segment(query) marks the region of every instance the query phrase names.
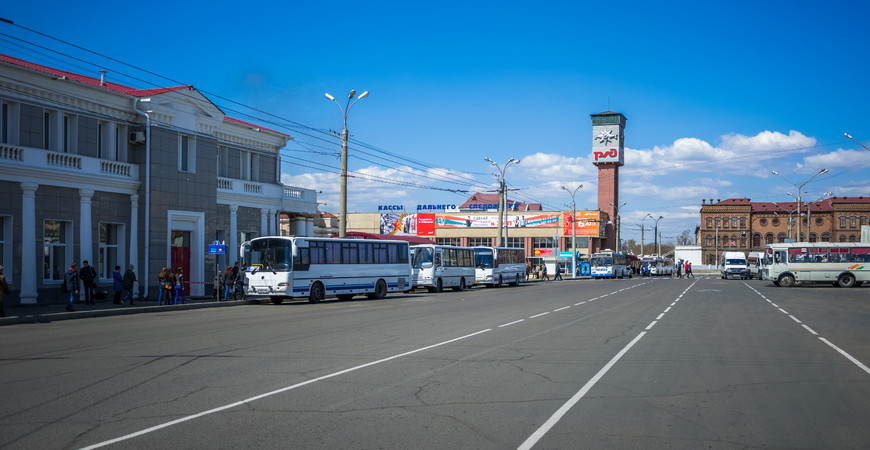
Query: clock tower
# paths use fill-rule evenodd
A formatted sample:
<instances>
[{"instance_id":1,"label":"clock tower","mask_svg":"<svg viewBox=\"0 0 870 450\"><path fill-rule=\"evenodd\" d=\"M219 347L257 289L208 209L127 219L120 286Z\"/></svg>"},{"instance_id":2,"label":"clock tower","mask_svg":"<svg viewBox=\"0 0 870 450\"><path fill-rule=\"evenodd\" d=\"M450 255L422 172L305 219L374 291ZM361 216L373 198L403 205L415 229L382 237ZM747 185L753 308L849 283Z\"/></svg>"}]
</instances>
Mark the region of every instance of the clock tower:
<instances>
[{"instance_id":1,"label":"clock tower","mask_svg":"<svg viewBox=\"0 0 870 450\"><path fill-rule=\"evenodd\" d=\"M598 209L608 214L608 221L605 226L605 237L602 241L602 249L608 249L617 250L615 224L617 219L616 214L619 203L618 191L619 183L618 168L624 164L624 131L626 118L623 114L609 111L591 115L592 123L593 140L592 144L593 162L598 167Z\"/></svg>"}]
</instances>

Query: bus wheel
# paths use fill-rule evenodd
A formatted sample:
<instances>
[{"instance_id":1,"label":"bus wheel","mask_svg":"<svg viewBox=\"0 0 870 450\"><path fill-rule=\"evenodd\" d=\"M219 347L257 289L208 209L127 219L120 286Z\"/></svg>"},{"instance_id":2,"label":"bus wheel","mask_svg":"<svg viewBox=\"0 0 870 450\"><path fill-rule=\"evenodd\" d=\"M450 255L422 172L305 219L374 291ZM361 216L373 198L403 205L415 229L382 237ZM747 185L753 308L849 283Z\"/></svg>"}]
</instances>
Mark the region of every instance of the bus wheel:
<instances>
[{"instance_id":1,"label":"bus wheel","mask_svg":"<svg viewBox=\"0 0 870 450\"><path fill-rule=\"evenodd\" d=\"M322 283L316 282L310 287L309 300L310 303L318 303L322 301L325 297L325 289Z\"/></svg>"},{"instance_id":2,"label":"bus wheel","mask_svg":"<svg viewBox=\"0 0 870 450\"><path fill-rule=\"evenodd\" d=\"M461 277L459 286L455 286L451 288L455 291L462 291L466 289L466 286L464 277Z\"/></svg>"},{"instance_id":3,"label":"bus wheel","mask_svg":"<svg viewBox=\"0 0 870 450\"><path fill-rule=\"evenodd\" d=\"M375 286L375 290L373 293L367 294L368 298L373 299L382 299L386 297L387 293L387 287L386 283L383 279L379 279Z\"/></svg>"},{"instance_id":4,"label":"bus wheel","mask_svg":"<svg viewBox=\"0 0 870 450\"><path fill-rule=\"evenodd\" d=\"M838 283L840 287L845 287L843 288L851 287L855 286L855 277L851 274L847 273L841 275L838 279Z\"/></svg>"},{"instance_id":5,"label":"bus wheel","mask_svg":"<svg viewBox=\"0 0 870 450\"><path fill-rule=\"evenodd\" d=\"M439 293L443 291L443 281L440 277L436 282L435 291L437 293Z\"/></svg>"},{"instance_id":6,"label":"bus wheel","mask_svg":"<svg viewBox=\"0 0 870 450\"><path fill-rule=\"evenodd\" d=\"M279 296L270 296L270 300L272 304L278 305L282 303L283 301L283 297Z\"/></svg>"},{"instance_id":7,"label":"bus wheel","mask_svg":"<svg viewBox=\"0 0 870 450\"><path fill-rule=\"evenodd\" d=\"M786 275L782 275L779 279L779 286L784 287L791 287L793 286L795 281L793 276L788 274L784 274Z\"/></svg>"}]
</instances>

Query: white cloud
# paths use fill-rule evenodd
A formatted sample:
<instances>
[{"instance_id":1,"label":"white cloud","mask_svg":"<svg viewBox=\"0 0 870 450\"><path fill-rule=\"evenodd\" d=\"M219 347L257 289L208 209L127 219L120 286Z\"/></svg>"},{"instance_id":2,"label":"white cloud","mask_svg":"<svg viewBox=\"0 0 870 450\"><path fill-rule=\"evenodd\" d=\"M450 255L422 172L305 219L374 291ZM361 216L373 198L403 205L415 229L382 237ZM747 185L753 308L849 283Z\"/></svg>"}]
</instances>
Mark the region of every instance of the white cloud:
<instances>
[{"instance_id":1,"label":"white cloud","mask_svg":"<svg viewBox=\"0 0 870 450\"><path fill-rule=\"evenodd\" d=\"M857 170L870 168L870 152L851 150L839 149L829 153L808 156L804 158L802 163L797 163L798 172L805 173L814 173L821 169L826 168L829 170L843 169L848 170Z\"/></svg>"}]
</instances>

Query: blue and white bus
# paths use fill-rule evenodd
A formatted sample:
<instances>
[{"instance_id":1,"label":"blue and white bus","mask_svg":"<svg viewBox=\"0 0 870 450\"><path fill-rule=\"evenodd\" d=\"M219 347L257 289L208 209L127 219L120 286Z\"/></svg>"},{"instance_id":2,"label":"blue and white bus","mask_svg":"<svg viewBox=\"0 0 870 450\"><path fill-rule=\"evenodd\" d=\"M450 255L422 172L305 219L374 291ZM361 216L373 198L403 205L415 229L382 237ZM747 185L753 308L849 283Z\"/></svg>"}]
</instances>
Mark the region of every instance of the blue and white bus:
<instances>
[{"instance_id":1,"label":"blue and white bus","mask_svg":"<svg viewBox=\"0 0 870 450\"><path fill-rule=\"evenodd\" d=\"M627 256L610 250L605 250L590 256L591 275L594 278L622 278L625 276L630 276L630 270L628 267Z\"/></svg>"},{"instance_id":2,"label":"blue and white bus","mask_svg":"<svg viewBox=\"0 0 870 450\"><path fill-rule=\"evenodd\" d=\"M494 286L499 287L506 283L516 287L525 278L525 250L521 248L487 247L473 247L476 272L476 283L486 285L490 287Z\"/></svg>"},{"instance_id":3,"label":"blue and white bus","mask_svg":"<svg viewBox=\"0 0 870 450\"><path fill-rule=\"evenodd\" d=\"M242 244L240 251L242 262L247 266L248 296L268 296L273 303L279 304L286 298L307 297L311 303L318 303L327 296L334 295L343 300L349 299L358 294L363 294L372 299L382 299L390 292L401 292L410 289L411 273L409 242L398 241L276 236L254 238Z\"/></svg>"},{"instance_id":4,"label":"blue and white bus","mask_svg":"<svg viewBox=\"0 0 870 450\"><path fill-rule=\"evenodd\" d=\"M449 287L458 292L474 285L475 281L475 269L473 248L469 248L431 244L411 245L412 265L413 269L412 282L412 288L424 287L430 292L441 292L445 287Z\"/></svg>"}]
</instances>

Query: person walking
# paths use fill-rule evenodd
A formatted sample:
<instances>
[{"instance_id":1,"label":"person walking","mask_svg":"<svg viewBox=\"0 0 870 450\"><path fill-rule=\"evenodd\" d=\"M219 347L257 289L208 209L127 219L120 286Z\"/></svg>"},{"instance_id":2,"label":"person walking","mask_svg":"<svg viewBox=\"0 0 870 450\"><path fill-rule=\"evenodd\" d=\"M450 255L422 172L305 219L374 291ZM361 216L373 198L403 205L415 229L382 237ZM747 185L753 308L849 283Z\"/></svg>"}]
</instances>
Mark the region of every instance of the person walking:
<instances>
[{"instance_id":1,"label":"person walking","mask_svg":"<svg viewBox=\"0 0 870 450\"><path fill-rule=\"evenodd\" d=\"M682 268L683 264L681 260L680 262L677 263L676 268L676 274L678 278L682 278Z\"/></svg>"},{"instance_id":2,"label":"person walking","mask_svg":"<svg viewBox=\"0 0 870 450\"><path fill-rule=\"evenodd\" d=\"M158 305L162 305L162 299L165 294L167 297L167 303L169 303L169 295L166 288L170 281L169 279L171 274L167 267L163 267L161 271L158 275Z\"/></svg>"},{"instance_id":3,"label":"person walking","mask_svg":"<svg viewBox=\"0 0 870 450\"><path fill-rule=\"evenodd\" d=\"M161 287L166 297L166 304L168 305L173 303L173 299L174 295L176 274L171 268L167 268L165 278L165 283Z\"/></svg>"},{"instance_id":4,"label":"person walking","mask_svg":"<svg viewBox=\"0 0 870 450\"><path fill-rule=\"evenodd\" d=\"M176 272L175 277L175 303L177 306L180 295L182 305L186 303L184 289L184 281L183 270L179 267Z\"/></svg>"},{"instance_id":5,"label":"person walking","mask_svg":"<svg viewBox=\"0 0 870 450\"><path fill-rule=\"evenodd\" d=\"M229 300L229 295L233 286L234 277L233 272L231 266L227 265L222 277L222 281L224 286L223 300Z\"/></svg>"},{"instance_id":6,"label":"person walking","mask_svg":"<svg viewBox=\"0 0 870 450\"><path fill-rule=\"evenodd\" d=\"M121 267L118 265L116 265L112 274L113 278L113 283L114 297L113 304L121 304L121 296L123 288L123 277L120 271Z\"/></svg>"},{"instance_id":7,"label":"person walking","mask_svg":"<svg viewBox=\"0 0 870 450\"><path fill-rule=\"evenodd\" d=\"M76 268L78 263L72 262L64 277L64 287L69 296L68 300L67 311L74 311L73 306L79 292L79 274Z\"/></svg>"},{"instance_id":8,"label":"person walking","mask_svg":"<svg viewBox=\"0 0 870 450\"><path fill-rule=\"evenodd\" d=\"M4 266L0 265L0 317L6 317L5 310L3 305L5 296L9 295L10 293L9 287L6 281L5 277L3 273L3 267Z\"/></svg>"},{"instance_id":9,"label":"person walking","mask_svg":"<svg viewBox=\"0 0 870 450\"><path fill-rule=\"evenodd\" d=\"M133 292L134 287L136 280L136 275L134 271L134 265L129 263L128 268L123 276L122 282L122 286L125 292L125 299L123 300L124 304L134 305Z\"/></svg>"},{"instance_id":10,"label":"person walking","mask_svg":"<svg viewBox=\"0 0 870 450\"><path fill-rule=\"evenodd\" d=\"M542 278L548 281L550 280L548 275L547 268L546 264L542 264Z\"/></svg>"},{"instance_id":11,"label":"person walking","mask_svg":"<svg viewBox=\"0 0 870 450\"><path fill-rule=\"evenodd\" d=\"M527 261L526 266L526 280L527 282L530 278L532 272L532 268L530 263L531 262Z\"/></svg>"},{"instance_id":12,"label":"person walking","mask_svg":"<svg viewBox=\"0 0 870 450\"><path fill-rule=\"evenodd\" d=\"M557 261L556 266L556 273L553 279L553 281L557 280L563 280L562 275L562 270L561 266Z\"/></svg>"},{"instance_id":13,"label":"person walking","mask_svg":"<svg viewBox=\"0 0 870 450\"><path fill-rule=\"evenodd\" d=\"M688 278L690 276L693 278L695 278L692 271L691 264L690 262L686 261L685 266L686 277Z\"/></svg>"},{"instance_id":14,"label":"person walking","mask_svg":"<svg viewBox=\"0 0 870 450\"><path fill-rule=\"evenodd\" d=\"M94 298L94 293L95 281L97 277L97 273L93 267L89 265L87 260L84 260L81 268L79 271L79 277L82 283L85 296L85 305L95 305Z\"/></svg>"}]
</instances>

